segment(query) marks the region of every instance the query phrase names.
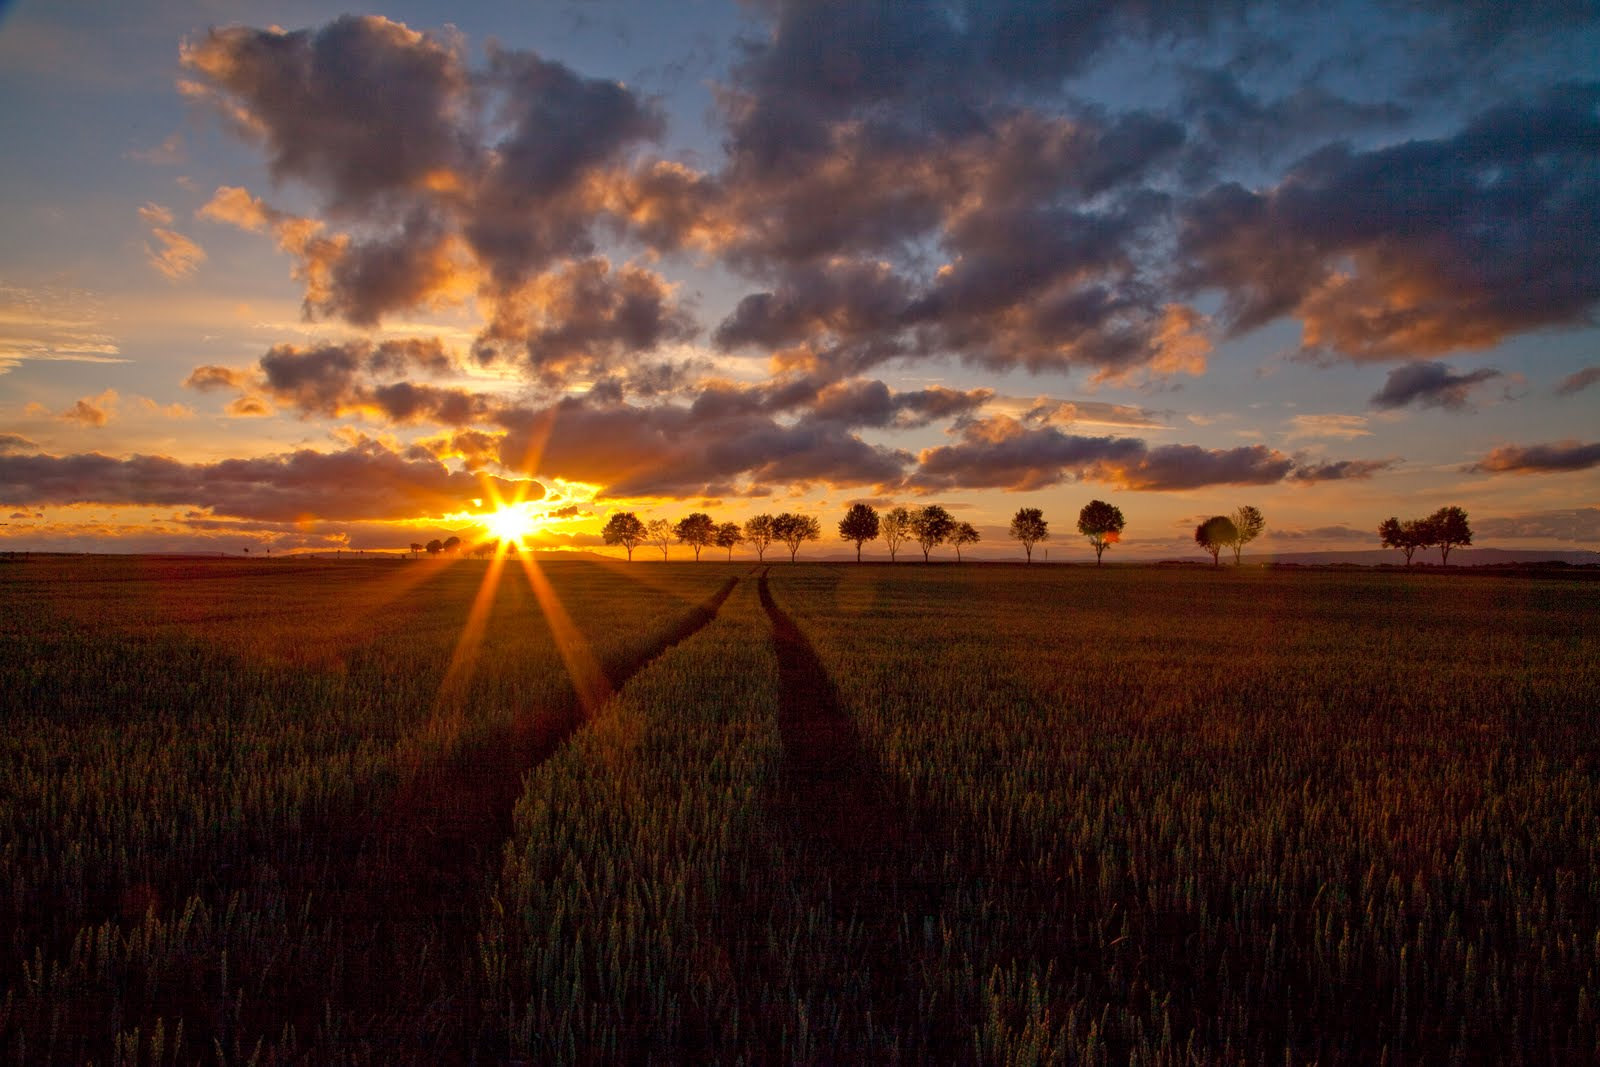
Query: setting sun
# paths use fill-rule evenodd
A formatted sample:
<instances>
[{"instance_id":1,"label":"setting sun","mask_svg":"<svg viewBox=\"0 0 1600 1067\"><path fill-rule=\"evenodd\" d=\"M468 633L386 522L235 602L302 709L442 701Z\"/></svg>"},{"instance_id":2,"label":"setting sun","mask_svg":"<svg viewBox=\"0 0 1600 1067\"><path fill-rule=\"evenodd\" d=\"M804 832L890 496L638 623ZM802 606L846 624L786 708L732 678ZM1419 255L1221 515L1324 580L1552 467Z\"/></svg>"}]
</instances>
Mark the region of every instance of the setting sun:
<instances>
[{"instance_id":1,"label":"setting sun","mask_svg":"<svg viewBox=\"0 0 1600 1067\"><path fill-rule=\"evenodd\" d=\"M538 527L537 517L531 513L527 504L508 504L482 517L482 521L490 536L501 541L519 544Z\"/></svg>"}]
</instances>

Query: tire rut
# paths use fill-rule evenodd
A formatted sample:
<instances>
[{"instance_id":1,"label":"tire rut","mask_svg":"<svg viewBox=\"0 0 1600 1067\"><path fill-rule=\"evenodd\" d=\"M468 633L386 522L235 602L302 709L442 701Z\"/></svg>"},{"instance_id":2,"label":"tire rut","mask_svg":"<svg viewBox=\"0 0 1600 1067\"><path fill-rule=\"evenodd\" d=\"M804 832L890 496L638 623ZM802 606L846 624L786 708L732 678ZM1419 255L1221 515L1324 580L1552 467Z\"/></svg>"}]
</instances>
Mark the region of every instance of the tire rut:
<instances>
[{"instance_id":1,"label":"tire rut","mask_svg":"<svg viewBox=\"0 0 1600 1067\"><path fill-rule=\"evenodd\" d=\"M513 831L513 812L525 778L591 718L576 695L567 705L522 718L504 733L410 774L389 809L329 835L347 842L347 855L335 844L331 862L345 866L333 879L342 889L313 910L344 920L348 947L357 949L344 974L342 1001L356 1017L371 1020L370 1034L388 1062L449 1062L497 1055L494 1049L479 1047L485 1030L474 991L464 989L460 1002L440 1002L438 992L460 977L462 952L469 952L487 880L499 872L500 847ZM655 660L712 622L740 579L734 577L671 624L647 649L603 669L608 699ZM418 972L418 954L436 971L438 981ZM393 945L392 960L378 946Z\"/></svg>"}]
</instances>

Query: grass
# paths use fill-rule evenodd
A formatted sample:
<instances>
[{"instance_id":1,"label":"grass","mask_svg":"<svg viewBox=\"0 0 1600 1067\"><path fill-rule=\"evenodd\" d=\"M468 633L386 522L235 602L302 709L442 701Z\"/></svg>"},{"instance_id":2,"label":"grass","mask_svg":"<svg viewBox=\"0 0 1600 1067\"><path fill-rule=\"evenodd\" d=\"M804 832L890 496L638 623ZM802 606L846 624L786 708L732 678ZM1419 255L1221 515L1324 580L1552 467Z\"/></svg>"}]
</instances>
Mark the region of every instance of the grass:
<instances>
[{"instance_id":1,"label":"grass","mask_svg":"<svg viewBox=\"0 0 1600 1067\"><path fill-rule=\"evenodd\" d=\"M0 717L0 1057L17 1062L567 1062L599 1060L1338 1063L1592 1060L1600 1056L1600 733L1600 585L1573 580L1359 573L882 565L552 564L542 568L571 621L550 623L515 563L500 574L480 628L468 625L487 570L479 563L85 560L0 567ZM572 633L594 658L593 678L574 689Z\"/></svg>"}]
</instances>

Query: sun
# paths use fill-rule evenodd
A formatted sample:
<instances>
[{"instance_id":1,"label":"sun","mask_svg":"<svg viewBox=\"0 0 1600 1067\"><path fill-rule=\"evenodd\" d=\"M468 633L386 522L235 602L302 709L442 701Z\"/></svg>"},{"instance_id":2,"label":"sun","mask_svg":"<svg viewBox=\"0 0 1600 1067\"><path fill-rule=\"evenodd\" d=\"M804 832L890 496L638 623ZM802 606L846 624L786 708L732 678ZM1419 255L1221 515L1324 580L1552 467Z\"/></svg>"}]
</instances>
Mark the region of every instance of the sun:
<instances>
[{"instance_id":1,"label":"sun","mask_svg":"<svg viewBox=\"0 0 1600 1067\"><path fill-rule=\"evenodd\" d=\"M525 504L513 503L501 507L495 511L483 516L482 521L489 534L496 540L513 544L521 544L523 540L534 532L538 525L538 521Z\"/></svg>"}]
</instances>

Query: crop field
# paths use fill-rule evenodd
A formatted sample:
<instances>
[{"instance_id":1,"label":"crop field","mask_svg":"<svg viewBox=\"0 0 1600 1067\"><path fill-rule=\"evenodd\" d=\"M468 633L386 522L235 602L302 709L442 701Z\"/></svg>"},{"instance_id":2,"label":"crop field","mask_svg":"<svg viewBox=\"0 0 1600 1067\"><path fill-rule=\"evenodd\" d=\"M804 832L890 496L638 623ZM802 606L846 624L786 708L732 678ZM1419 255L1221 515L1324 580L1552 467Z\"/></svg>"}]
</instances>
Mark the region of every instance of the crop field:
<instances>
[{"instance_id":1,"label":"crop field","mask_svg":"<svg viewBox=\"0 0 1600 1067\"><path fill-rule=\"evenodd\" d=\"M646 1062L1303 1063L1595 1062L1600 1051L1600 584L1567 577L1209 568L357 560L206 561L125 557L0 561L0 1061L22 1063Z\"/></svg>"}]
</instances>

